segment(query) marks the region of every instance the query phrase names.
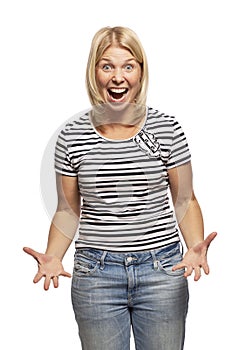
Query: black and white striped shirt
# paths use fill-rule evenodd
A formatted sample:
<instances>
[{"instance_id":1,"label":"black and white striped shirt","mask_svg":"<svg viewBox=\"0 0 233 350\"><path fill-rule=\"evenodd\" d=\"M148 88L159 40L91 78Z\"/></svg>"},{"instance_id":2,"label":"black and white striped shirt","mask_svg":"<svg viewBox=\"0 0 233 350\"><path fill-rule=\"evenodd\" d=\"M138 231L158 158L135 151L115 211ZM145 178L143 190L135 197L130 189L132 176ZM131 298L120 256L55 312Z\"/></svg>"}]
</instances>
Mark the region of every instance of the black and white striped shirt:
<instances>
[{"instance_id":1,"label":"black and white striped shirt","mask_svg":"<svg viewBox=\"0 0 233 350\"><path fill-rule=\"evenodd\" d=\"M98 134L91 124L88 112L83 114L79 118L68 123L59 134L55 151L55 170L60 174L77 177L82 201L81 215L76 248L82 248L87 247L122 252L155 249L180 240L175 216L169 202L169 187L167 169L179 166L191 160L185 135L175 117L166 115L151 108L147 108L147 118L145 124L136 136L126 140L109 140Z\"/></svg>"}]
</instances>

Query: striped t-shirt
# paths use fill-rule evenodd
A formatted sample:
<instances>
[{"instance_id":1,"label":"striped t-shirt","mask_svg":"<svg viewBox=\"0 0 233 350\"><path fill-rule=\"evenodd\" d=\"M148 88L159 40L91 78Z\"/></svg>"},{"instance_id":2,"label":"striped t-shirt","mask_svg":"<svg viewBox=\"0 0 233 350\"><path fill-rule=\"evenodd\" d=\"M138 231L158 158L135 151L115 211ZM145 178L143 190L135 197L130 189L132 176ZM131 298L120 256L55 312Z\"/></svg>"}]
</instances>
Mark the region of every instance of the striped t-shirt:
<instances>
[{"instance_id":1,"label":"striped t-shirt","mask_svg":"<svg viewBox=\"0 0 233 350\"><path fill-rule=\"evenodd\" d=\"M106 250L122 252L155 249L179 241L178 227L173 210L170 205L169 194L169 185L167 169L179 166L191 160L185 135L175 117L163 114L152 108L147 108L147 117L144 125L137 135L126 140L108 140L96 132L90 120L89 113L85 113L67 124L59 134L55 151L55 170L62 175L78 177L78 184L82 200L81 215L76 244L76 248L85 248L89 247Z\"/></svg>"}]
</instances>

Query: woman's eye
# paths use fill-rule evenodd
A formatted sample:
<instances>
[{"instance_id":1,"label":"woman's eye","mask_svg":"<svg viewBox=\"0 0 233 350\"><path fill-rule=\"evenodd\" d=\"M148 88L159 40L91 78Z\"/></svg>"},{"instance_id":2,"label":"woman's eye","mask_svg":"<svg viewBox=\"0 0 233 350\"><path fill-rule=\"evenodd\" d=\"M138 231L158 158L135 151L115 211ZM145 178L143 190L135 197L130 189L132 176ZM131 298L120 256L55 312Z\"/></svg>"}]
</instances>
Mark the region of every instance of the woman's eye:
<instances>
[{"instance_id":1,"label":"woman's eye","mask_svg":"<svg viewBox=\"0 0 233 350\"><path fill-rule=\"evenodd\" d=\"M127 64L125 67L125 70L128 71L132 71L133 70L133 66L131 64Z\"/></svg>"},{"instance_id":2,"label":"woman's eye","mask_svg":"<svg viewBox=\"0 0 233 350\"><path fill-rule=\"evenodd\" d=\"M109 64L105 64L104 66L103 64L103 70L106 71L110 71L111 70L111 66Z\"/></svg>"}]
</instances>

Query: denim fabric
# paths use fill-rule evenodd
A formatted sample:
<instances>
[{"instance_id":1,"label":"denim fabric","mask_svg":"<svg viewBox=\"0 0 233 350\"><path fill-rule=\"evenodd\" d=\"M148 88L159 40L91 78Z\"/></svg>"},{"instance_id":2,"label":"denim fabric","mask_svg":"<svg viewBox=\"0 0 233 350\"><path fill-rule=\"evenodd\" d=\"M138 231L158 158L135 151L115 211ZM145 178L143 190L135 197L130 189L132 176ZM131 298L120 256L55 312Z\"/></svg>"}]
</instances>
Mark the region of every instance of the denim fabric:
<instances>
[{"instance_id":1,"label":"denim fabric","mask_svg":"<svg viewBox=\"0 0 233 350\"><path fill-rule=\"evenodd\" d=\"M178 242L159 249L148 251L124 253L118 253L89 248L77 249L75 253L73 278L72 279L72 302L83 350L130 350L130 334L132 326L136 349L141 350L183 350L186 317L188 306L188 288L187 279L183 276L184 270L172 271L172 267L183 259Z\"/></svg>"}]
</instances>

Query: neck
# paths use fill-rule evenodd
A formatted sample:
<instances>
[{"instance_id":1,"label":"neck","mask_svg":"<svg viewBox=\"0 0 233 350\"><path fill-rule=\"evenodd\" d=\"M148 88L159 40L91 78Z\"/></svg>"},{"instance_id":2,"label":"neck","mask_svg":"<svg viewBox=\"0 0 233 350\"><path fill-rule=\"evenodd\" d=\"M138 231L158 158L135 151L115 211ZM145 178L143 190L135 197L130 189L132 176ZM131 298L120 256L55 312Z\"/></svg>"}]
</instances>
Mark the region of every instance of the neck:
<instances>
[{"instance_id":1,"label":"neck","mask_svg":"<svg viewBox=\"0 0 233 350\"><path fill-rule=\"evenodd\" d=\"M91 116L92 122L95 127L101 127L104 125L112 125L115 127L116 125L120 126L120 125L128 127L129 126L137 126L144 120L146 112L146 107L135 104L128 104L130 103L124 104L117 103L113 104L103 104L95 106L93 108Z\"/></svg>"},{"instance_id":2,"label":"neck","mask_svg":"<svg viewBox=\"0 0 233 350\"><path fill-rule=\"evenodd\" d=\"M114 140L122 140L127 139L133 137L137 134L140 129L140 127L136 125L137 126L127 125L123 125L119 123L114 123L110 124L106 124L95 128L97 129L98 133L107 138Z\"/></svg>"}]
</instances>

